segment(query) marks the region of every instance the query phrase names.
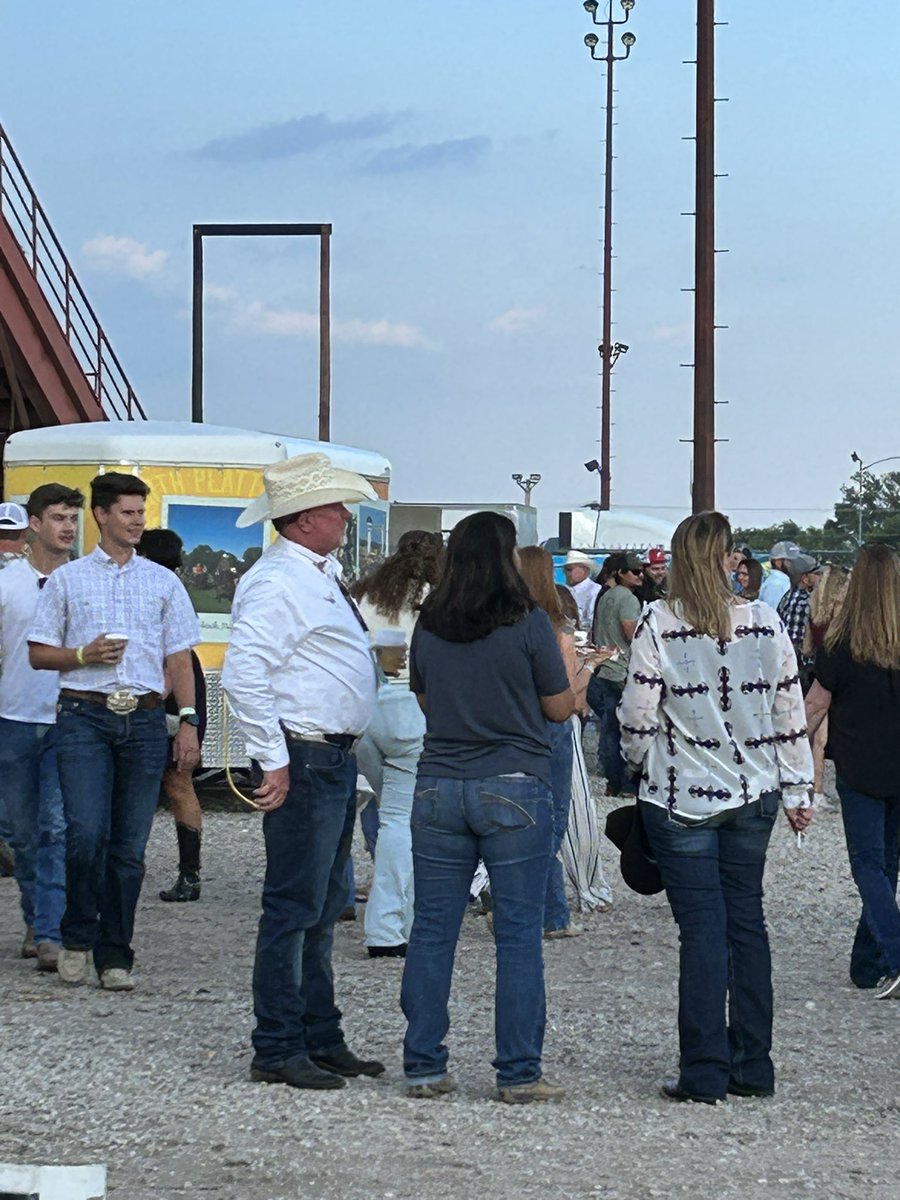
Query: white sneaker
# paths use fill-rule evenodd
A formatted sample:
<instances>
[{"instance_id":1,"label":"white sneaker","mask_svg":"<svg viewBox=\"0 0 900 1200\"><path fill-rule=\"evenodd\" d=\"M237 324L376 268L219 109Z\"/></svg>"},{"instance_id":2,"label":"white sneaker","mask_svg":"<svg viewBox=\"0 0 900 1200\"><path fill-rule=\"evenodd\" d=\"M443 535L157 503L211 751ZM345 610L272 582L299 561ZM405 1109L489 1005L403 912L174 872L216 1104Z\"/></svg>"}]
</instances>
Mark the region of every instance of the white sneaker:
<instances>
[{"instance_id":1,"label":"white sneaker","mask_svg":"<svg viewBox=\"0 0 900 1200\"><path fill-rule=\"evenodd\" d=\"M65 947L60 947L57 963L57 973L62 981L69 984L78 984L84 981L88 967L89 957L89 951L69 949Z\"/></svg>"},{"instance_id":2,"label":"white sneaker","mask_svg":"<svg viewBox=\"0 0 900 1200\"><path fill-rule=\"evenodd\" d=\"M893 976L885 976L880 980L875 993L875 999L900 998L900 973Z\"/></svg>"},{"instance_id":3,"label":"white sneaker","mask_svg":"<svg viewBox=\"0 0 900 1200\"><path fill-rule=\"evenodd\" d=\"M130 971L123 968L108 968L101 973L100 978L101 987L106 990L119 991L125 991L132 990L135 985Z\"/></svg>"}]
</instances>

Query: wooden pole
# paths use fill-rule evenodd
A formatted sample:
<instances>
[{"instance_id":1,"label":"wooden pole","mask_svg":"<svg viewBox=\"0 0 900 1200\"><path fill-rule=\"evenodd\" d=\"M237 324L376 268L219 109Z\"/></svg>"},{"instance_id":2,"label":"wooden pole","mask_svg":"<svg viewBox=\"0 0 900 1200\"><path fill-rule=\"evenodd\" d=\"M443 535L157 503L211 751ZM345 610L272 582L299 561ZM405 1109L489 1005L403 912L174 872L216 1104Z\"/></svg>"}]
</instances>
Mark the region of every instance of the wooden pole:
<instances>
[{"instance_id":1,"label":"wooden pole","mask_svg":"<svg viewBox=\"0 0 900 1200\"><path fill-rule=\"evenodd\" d=\"M318 440L325 442L331 441L331 363L330 338L330 225L327 230L323 228L320 239L320 312L319 408L318 421Z\"/></svg>"},{"instance_id":2,"label":"wooden pole","mask_svg":"<svg viewBox=\"0 0 900 1200\"><path fill-rule=\"evenodd\" d=\"M715 508L715 153L714 39L715 35L715 0L698 0L697 14L696 145L694 389L693 435L694 467L692 506L695 513Z\"/></svg>"}]
</instances>

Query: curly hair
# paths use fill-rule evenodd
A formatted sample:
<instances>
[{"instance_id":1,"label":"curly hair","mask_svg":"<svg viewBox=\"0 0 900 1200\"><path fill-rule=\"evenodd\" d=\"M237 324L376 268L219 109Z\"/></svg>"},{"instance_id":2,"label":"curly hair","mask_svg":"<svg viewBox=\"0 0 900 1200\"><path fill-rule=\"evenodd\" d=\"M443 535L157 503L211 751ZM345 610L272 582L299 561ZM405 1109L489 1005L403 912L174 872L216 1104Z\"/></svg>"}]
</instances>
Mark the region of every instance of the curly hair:
<instances>
[{"instance_id":1,"label":"curly hair","mask_svg":"<svg viewBox=\"0 0 900 1200\"><path fill-rule=\"evenodd\" d=\"M373 573L355 582L350 591L356 600L367 599L389 622L395 622L404 608L418 610L428 589L433 588L440 579L444 554L441 535L420 530L410 530L400 536L396 552L381 563Z\"/></svg>"}]
</instances>

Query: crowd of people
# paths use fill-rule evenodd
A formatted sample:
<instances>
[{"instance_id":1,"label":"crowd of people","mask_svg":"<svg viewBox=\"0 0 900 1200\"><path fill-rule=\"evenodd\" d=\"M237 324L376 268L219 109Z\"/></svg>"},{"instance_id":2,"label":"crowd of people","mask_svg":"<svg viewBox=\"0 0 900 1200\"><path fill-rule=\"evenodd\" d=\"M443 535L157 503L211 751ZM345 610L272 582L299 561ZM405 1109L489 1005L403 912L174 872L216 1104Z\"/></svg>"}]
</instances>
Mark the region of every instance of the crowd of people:
<instances>
[{"instance_id":1,"label":"crowd of people","mask_svg":"<svg viewBox=\"0 0 900 1200\"><path fill-rule=\"evenodd\" d=\"M266 866L253 976L253 1081L334 1090L354 1076L383 1074L383 1062L356 1054L345 1042L331 964L335 923L348 906L348 866L362 776L378 810L364 936L371 959L403 958L404 1072L409 1097L431 1100L454 1092L447 1040L454 957L464 915L478 891L496 942L495 1057L497 1097L508 1105L560 1100L566 1089L543 1076L544 940L578 936L571 909L609 906L581 732L590 719L599 726L599 763L608 796L627 800L610 818L641 863L640 892L665 891L680 932L679 1074L661 1085L666 1098L705 1103L773 1095L771 962L761 896L767 846L781 808L793 837L802 838L822 800L824 757L834 760L850 865L863 905L849 964L851 981L885 999L900 995L900 914L896 899L900 836L900 793L893 774L900 737L900 558L886 545L863 546L852 570L822 565L791 542L772 547L768 574L714 511L685 519L666 549L608 554L597 574L593 557L570 550L561 587L546 549L516 546L515 526L500 513L475 512L443 539L424 530L404 533L396 552L348 591L337 558L353 505L375 498L367 480L311 453L266 468L263 493L238 518L239 526L270 520L276 537L237 586L222 681L253 766L251 803L263 813ZM42 484L21 507L0 504L0 731L0 825L13 848L26 934L20 951L69 986L84 982L92 963L103 989L134 988L132 940L147 841L162 787L176 818L179 877L162 899L187 902L200 897L201 810L192 784L206 717L197 620L180 579L181 544L172 531L144 529L147 487L138 477L111 472L92 480L89 511L100 532L96 550L72 559L84 496L62 484Z\"/></svg>"}]
</instances>

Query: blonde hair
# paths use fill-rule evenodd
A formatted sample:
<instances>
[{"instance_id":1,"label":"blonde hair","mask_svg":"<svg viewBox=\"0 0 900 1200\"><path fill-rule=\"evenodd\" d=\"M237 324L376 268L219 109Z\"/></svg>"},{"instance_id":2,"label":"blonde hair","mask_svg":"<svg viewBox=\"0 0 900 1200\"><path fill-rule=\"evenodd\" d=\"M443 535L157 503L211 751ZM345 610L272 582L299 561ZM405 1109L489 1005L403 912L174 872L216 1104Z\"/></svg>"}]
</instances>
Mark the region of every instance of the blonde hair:
<instances>
[{"instance_id":1,"label":"blonde hair","mask_svg":"<svg viewBox=\"0 0 900 1200\"><path fill-rule=\"evenodd\" d=\"M900 669L900 557L892 548L882 543L861 547L853 569L843 606L830 623L824 641L826 649L832 651L841 642L846 643L854 661L892 669Z\"/></svg>"},{"instance_id":2,"label":"blonde hair","mask_svg":"<svg viewBox=\"0 0 900 1200\"><path fill-rule=\"evenodd\" d=\"M851 572L847 568L837 565L829 565L824 567L817 585L810 596L810 620L807 624L803 642L803 653L809 656L814 652L812 629L813 625L822 630L826 630L831 624L841 610L846 596Z\"/></svg>"},{"instance_id":3,"label":"blonde hair","mask_svg":"<svg viewBox=\"0 0 900 1200\"><path fill-rule=\"evenodd\" d=\"M704 512L687 518L679 524L672 538L672 559L668 580L668 603L677 616L699 632L721 640L731 640L730 608L735 601L724 569L724 558L732 546L732 535L729 521L719 512Z\"/></svg>"}]
</instances>

